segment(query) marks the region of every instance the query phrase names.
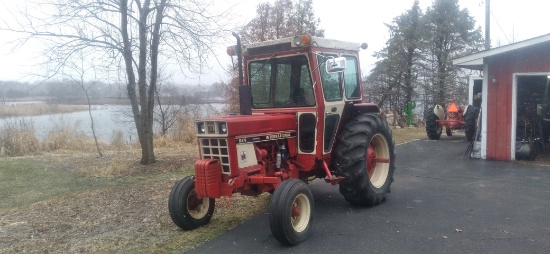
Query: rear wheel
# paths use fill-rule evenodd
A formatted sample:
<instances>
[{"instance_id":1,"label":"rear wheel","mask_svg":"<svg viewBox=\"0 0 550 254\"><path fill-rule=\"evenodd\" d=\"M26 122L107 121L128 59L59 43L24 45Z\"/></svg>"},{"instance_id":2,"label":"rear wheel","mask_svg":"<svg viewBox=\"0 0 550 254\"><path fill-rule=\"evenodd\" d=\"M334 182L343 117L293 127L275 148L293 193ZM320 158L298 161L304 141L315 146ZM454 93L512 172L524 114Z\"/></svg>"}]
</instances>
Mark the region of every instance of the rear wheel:
<instances>
[{"instance_id":1,"label":"rear wheel","mask_svg":"<svg viewBox=\"0 0 550 254\"><path fill-rule=\"evenodd\" d=\"M188 176L174 185L170 194L168 204L169 211L172 221L179 227L185 230L191 230L207 224L211 220L215 205L215 198L200 197L195 193L194 176Z\"/></svg>"},{"instance_id":2,"label":"rear wheel","mask_svg":"<svg viewBox=\"0 0 550 254\"><path fill-rule=\"evenodd\" d=\"M274 237L281 243L289 245L295 245L305 240L309 236L313 215L313 210L314 206L313 199L313 195L310 189L305 182L297 179L289 179L282 182L274 191L270 205L269 212L270 210L269 218L271 230Z\"/></svg>"},{"instance_id":3,"label":"rear wheel","mask_svg":"<svg viewBox=\"0 0 550 254\"><path fill-rule=\"evenodd\" d=\"M430 139L435 140L440 138L442 131L442 126L436 121L441 119L434 113L434 110L435 106L429 109L428 109L425 115L426 131L427 134Z\"/></svg>"},{"instance_id":4,"label":"rear wheel","mask_svg":"<svg viewBox=\"0 0 550 254\"><path fill-rule=\"evenodd\" d=\"M465 134L468 141L472 141L475 137L476 127L476 122L479 111L479 109L473 106L469 105L468 105L466 109L466 114L464 115L465 127Z\"/></svg>"},{"instance_id":5,"label":"rear wheel","mask_svg":"<svg viewBox=\"0 0 550 254\"><path fill-rule=\"evenodd\" d=\"M393 180L395 154L391 131L386 121L377 114L361 114L350 120L344 127L339 138L335 153L336 160L335 167L337 174L346 177L340 184L339 188L340 192L347 201L355 205L372 206L381 204L386 199L386 194L390 192L390 186Z\"/></svg>"}]
</instances>

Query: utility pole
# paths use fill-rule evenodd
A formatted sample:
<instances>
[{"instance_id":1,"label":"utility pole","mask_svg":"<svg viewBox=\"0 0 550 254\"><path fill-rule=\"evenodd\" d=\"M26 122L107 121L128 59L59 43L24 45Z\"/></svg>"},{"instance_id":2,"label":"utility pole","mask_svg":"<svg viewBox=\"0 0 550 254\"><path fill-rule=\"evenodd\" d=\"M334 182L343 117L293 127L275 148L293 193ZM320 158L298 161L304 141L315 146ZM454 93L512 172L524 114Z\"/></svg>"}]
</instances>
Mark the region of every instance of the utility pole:
<instances>
[{"instance_id":1,"label":"utility pole","mask_svg":"<svg viewBox=\"0 0 550 254\"><path fill-rule=\"evenodd\" d=\"M491 48L490 29L490 0L485 0L486 5L485 6L485 50L489 50Z\"/></svg>"}]
</instances>

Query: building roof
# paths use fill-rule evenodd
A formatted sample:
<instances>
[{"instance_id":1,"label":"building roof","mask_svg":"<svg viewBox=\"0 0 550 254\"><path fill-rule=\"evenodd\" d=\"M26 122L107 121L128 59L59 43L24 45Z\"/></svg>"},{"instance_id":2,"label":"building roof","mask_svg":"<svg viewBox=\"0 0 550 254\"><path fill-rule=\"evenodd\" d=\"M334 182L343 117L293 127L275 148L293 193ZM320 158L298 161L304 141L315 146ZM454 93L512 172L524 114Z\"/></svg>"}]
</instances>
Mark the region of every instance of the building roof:
<instances>
[{"instance_id":1,"label":"building roof","mask_svg":"<svg viewBox=\"0 0 550 254\"><path fill-rule=\"evenodd\" d=\"M483 69L483 59L505 53L533 46L541 43L550 42L550 33L545 35L526 40L491 49L483 51L473 54L469 55L459 58L453 60L453 65L468 69L481 70Z\"/></svg>"}]
</instances>

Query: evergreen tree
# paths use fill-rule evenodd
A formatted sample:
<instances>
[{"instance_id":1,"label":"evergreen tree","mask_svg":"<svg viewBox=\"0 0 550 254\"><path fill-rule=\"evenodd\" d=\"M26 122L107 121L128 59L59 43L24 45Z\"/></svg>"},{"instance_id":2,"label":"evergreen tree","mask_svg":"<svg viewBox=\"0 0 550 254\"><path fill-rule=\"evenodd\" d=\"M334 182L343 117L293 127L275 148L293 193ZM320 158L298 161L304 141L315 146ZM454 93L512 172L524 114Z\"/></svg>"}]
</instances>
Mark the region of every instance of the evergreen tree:
<instances>
[{"instance_id":1,"label":"evergreen tree","mask_svg":"<svg viewBox=\"0 0 550 254\"><path fill-rule=\"evenodd\" d=\"M461 56L481 50L483 43L481 28L475 28L475 21L467 9L459 9L458 0L435 0L432 6L428 8L424 20L427 29L424 35L424 39L427 44L427 59L432 69L433 76L426 78L433 81L431 89L433 91L434 103L441 105L446 105L450 96L454 99L458 99L464 95L465 85L459 83L459 69L452 64L452 60Z\"/></svg>"},{"instance_id":2,"label":"evergreen tree","mask_svg":"<svg viewBox=\"0 0 550 254\"><path fill-rule=\"evenodd\" d=\"M390 36L385 48L374 55L379 59L375 67L365 81L366 95L381 106L388 105L388 98L394 96L394 106L399 110L409 101L424 99L424 107L439 104L445 106L450 100L455 100L460 104L466 101L467 91L463 72L452 65L452 59L481 50L483 41L480 28L475 28L475 20L470 15L467 9L459 9L458 0L435 0L425 13L419 8L418 1L414 2L412 8L394 19L391 24L387 24Z\"/></svg>"},{"instance_id":3,"label":"evergreen tree","mask_svg":"<svg viewBox=\"0 0 550 254\"><path fill-rule=\"evenodd\" d=\"M413 100L414 90L416 86L417 73L418 66L421 58L420 49L422 44L421 37L422 30L421 23L422 12L419 6L418 0L416 0L412 8L394 19L391 24L386 24L390 33L390 38L386 43L386 47L374 55L378 58L382 58L377 63L371 74L365 82L370 85L365 91L377 91L382 93L378 101L378 106L383 106L391 95L395 96L397 106Z\"/></svg>"}]
</instances>

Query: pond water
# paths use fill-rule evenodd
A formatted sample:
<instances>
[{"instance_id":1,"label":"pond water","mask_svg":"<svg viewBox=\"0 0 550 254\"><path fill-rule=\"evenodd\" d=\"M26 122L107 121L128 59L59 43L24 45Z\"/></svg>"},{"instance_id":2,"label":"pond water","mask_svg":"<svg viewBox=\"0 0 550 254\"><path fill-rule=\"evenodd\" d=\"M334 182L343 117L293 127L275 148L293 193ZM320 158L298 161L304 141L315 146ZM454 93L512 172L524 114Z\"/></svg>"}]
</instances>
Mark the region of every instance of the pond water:
<instances>
[{"instance_id":1,"label":"pond water","mask_svg":"<svg viewBox=\"0 0 550 254\"><path fill-rule=\"evenodd\" d=\"M117 131L124 133L124 139L128 142L136 142L137 138L137 134L134 121L131 115L131 109L129 105L101 105L99 106L93 106L92 115L94 120L94 124L96 135L100 141L107 143L111 140L114 132ZM36 134L39 139L43 139L47 138L48 134L54 130L68 127L76 132L83 132L89 138L93 138L91 127L91 121L88 111L78 111L80 112L23 117L17 117L5 119L0 119L0 129L7 123L18 123L22 121L33 124ZM221 110L225 104L209 104L217 110ZM208 106L204 105L204 110L201 104L201 109L204 115L208 115Z\"/></svg>"},{"instance_id":2,"label":"pond water","mask_svg":"<svg viewBox=\"0 0 550 254\"><path fill-rule=\"evenodd\" d=\"M0 102L0 105L12 106L13 105L30 104L34 104L43 103L42 101L7 101L5 102Z\"/></svg>"}]
</instances>

